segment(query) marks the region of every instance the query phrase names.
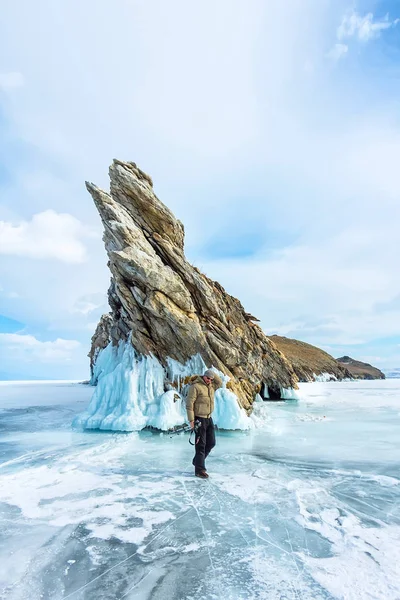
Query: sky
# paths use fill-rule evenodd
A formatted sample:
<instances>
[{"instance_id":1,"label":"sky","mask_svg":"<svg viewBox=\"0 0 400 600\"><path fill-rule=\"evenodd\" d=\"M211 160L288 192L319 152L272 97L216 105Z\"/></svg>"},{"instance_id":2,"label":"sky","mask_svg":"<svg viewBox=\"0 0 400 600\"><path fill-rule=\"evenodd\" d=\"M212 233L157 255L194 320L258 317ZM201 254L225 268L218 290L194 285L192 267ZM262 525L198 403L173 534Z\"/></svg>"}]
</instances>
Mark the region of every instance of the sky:
<instances>
[{"instance_id":1,"label":"sky","mask_svg":"<svg viewBox=\"0 0 400 600\"><path fill-rule=\"evenodd\" d=\"M134 161L153 177L156 194L185 225L187 258L241 300L246 310L259 317L265 333L284 335L315 344L337 357L346 354L384 368L400 367L400 282L398 260L400 253L400 179L397 172L400 153L400 6L397 1L301 0L204 0L195 3L184 0L36 0L0 0L0 378L87 379L89 342L101 313L108 312L107 293L109 275L100 219L83 182L87 179L108 190L108 167L114 157Z\"/></svg>"}]
</instances>

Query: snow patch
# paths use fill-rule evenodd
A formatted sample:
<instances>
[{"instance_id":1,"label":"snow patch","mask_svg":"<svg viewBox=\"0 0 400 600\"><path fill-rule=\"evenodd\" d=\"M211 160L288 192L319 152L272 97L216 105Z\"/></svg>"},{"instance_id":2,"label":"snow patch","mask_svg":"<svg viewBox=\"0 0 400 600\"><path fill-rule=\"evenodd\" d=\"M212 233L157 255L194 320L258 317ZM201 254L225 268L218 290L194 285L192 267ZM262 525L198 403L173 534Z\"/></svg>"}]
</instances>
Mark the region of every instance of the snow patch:
<instances>
[{"instance_id":1,"label":"snow patch","mask_svg":"<svg viewBox=\"0 0 400 600\"><path fill-rule=\"evenodd\" d=\"M331 373L325 372L318 375L317 376L314 372L313 374L314 380L317 382L322 382L337 381L337 377L333 374Z\"/></svg>"},{"instance_id":2,"label":"snow patch","mask_svg":"<svg viewBox=\"0 0 400 600\"><path fill-rule=\"evenodd\" d=\"M333 419L329 418L325 418L327 417L322 415L308 414L302 414L304 415L299 415L295 418L299 421L308 422L312 422L329 421Z\"/></svg>"}]
</instances>

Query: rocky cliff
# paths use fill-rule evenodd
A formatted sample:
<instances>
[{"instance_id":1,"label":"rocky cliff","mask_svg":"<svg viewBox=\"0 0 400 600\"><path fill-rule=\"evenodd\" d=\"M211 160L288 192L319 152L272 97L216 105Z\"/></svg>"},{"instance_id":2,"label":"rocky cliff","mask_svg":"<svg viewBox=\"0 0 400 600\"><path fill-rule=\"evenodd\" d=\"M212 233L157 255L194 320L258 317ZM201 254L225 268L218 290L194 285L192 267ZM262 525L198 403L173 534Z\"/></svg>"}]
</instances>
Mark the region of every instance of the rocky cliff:
<instances>
[{"instance_id":1,"label":"rocky cliff","mask_svg":"<svg viewBox=\"0 0 400 600\"><path fill-rule=\"evenodd\" d=\"M345 378L352 378L351 372L343 365L326 352L310 344L281 336L274 335L269 338L286 357L291 363L296 374L300 381L312 381L319 377L328 379L330 375L334 379L341 380Z\"/></svg>"},{"instance_id":2,"label":"rocky cliff","mask_svg":"<svg viewBox=\"0 0 400 600\"><path fill-rule=\"evenodd\" d=\"M345 367L351 374L353 378L358 379L385 379L385 374L377 368L367 363L355 360L348 356L344 356L337 359L337 361Z\"/></svg>"},{"instance_id":3,"label":"rocky cliff","mask_svg":"<svg viewBox=\"0 0 400 600\"><path fill-rule=\"evenodd\" d=\"M257 393L279 397L283 388L297 388L297 378L290 363L256 323L257 319L245 311L239 300L229 295L218 282L212 281L186 260L184 253L184 226L155 195L151 178L137 167L135 163L114 160L109 171L111 183L109 194L90 183L86 184L98 210L104 226L104 241L109 260L108 265L112 274L109 295L110 314L103 316L92 339L91 366L95 364L99 352L110 342L116 346L120 340L129 341L139 355L153 355L165 366L170 358L182 364L199 354L206 365L215 367L230 377L230 387L244 408L249 409Z\"/></svg>"}]
</instances>

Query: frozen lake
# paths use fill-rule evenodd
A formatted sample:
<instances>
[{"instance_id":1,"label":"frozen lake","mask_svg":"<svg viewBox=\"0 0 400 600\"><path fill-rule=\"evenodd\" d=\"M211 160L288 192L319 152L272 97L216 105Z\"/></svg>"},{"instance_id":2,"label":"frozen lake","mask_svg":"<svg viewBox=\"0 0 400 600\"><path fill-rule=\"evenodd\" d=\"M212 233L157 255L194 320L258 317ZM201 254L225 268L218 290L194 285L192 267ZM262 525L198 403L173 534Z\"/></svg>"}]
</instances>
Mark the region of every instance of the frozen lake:
<instances>
[{"instance_id":1,"label":"frozen lake","mask_svg":"<svg viewBox=\"0 0 400 600\"><path fill-rule=\"evenodd\" d=\"M249 432L217 432L217 446L206 463L211 477L205 481L194 478L191 463L193 452L186 435L171 437L148 432L126 434L72 431L72 418L85 408L94 389L64 382L18 384L0 383L0 598L10 600L130 600L203 600L214 599L327 600L400 599L400 379L388 381L302 384L300 402L258 404L260 428Z\"/></svg>"}]
</instances>

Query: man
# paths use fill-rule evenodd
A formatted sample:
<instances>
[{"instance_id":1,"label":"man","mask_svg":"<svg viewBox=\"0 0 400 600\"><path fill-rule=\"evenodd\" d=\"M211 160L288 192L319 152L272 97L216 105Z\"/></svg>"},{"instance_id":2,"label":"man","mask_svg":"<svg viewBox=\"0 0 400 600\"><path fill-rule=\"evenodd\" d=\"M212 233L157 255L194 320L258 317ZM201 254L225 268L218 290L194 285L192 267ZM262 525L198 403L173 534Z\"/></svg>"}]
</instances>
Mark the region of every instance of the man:
<instances>
[{"instance_id":1,"label":"man","mask_svg":"<svg viewBox=\"0 0 400 600\"><path fill-rule=\"evenodd\" d=\"M186 405L188 420L192 429L195 427L195 422L198 421L198 428L196 428L195 448L196 453L192 463L195 468L195 476L205 479L209 477L205 467L205 460L212 449L215 445L215 434L214 425L211 416L214 409L214 392L222 386L222 381L211 369L207 369L203 376L197 376L195 380L191 383L187 397Z\"/></svg>"}]
</instances>

